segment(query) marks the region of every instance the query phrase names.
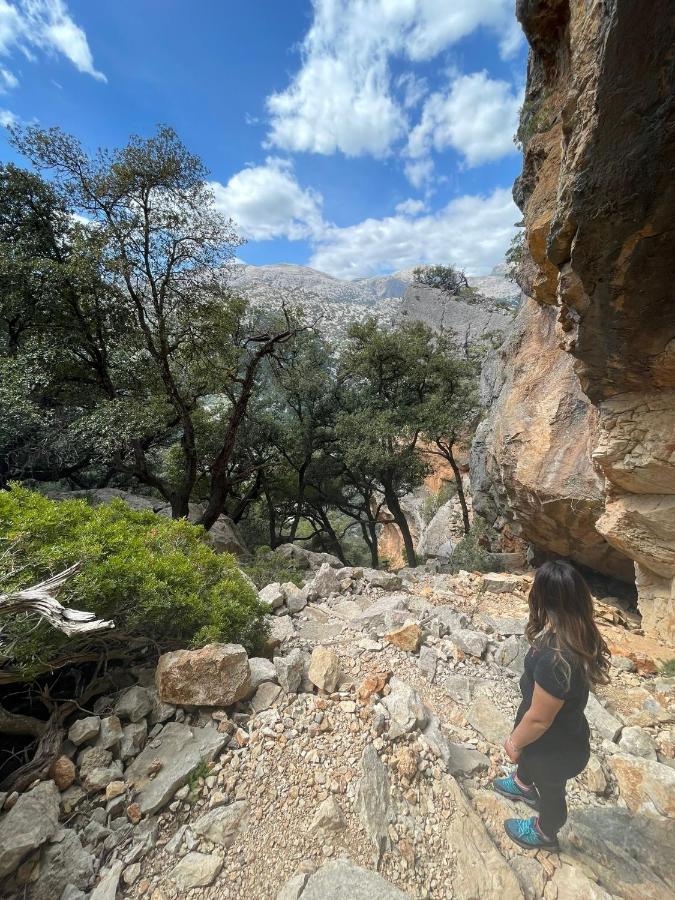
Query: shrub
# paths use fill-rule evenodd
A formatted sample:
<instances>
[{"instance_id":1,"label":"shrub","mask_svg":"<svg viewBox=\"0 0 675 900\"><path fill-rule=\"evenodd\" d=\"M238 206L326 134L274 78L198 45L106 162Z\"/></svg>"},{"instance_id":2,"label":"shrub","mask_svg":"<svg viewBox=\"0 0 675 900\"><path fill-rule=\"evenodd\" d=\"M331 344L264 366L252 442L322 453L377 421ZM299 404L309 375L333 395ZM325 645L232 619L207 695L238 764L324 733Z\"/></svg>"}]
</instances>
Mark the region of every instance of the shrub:
<instances>
[{"instance_id":1,"label":"shrub","mask_svg":"<svg viewBox=\"0 0 675 900\"><path fill-rule=\"evenodd\" d=\"M421 510L421 515L427 525L433 519L436 514L457 492L455 481L444 481L439 490L435 493L428 494L424 499Z\"/></svg>"},{"instance_id":2,"label":"shrub","mask_svg":"<svg viewBox=\"0 0 675 900\"><path fill-rule=\"evenodd\" d=\"M488 552L483 545L486 538L489 526L484 520L476 516L472 522L470 530L456 545L449 561L450 572L456 573L460 570L484 572L490 571L491 567L490 557Z\"/></svg>"},{"instance_id":3,"label":"shrub","mask_svg":"<svg viewBox=\"0 0 675 900\"><path fill-rule=\"evenodd\" d=\"M660 674L665 677L671 677L675 676L675 658L671 658L671 659L663 661L660 666L659 669Z\"/></svg>"},{"instance_id":4,"label":"shrub","mask_svg":"<svg viewBox=\"0 0 675 900\"><path fill-rule=\"evenodd\" d=\"M183 520L173 520L147 512L133 511L120 499L93 508L83 500L54 501L17 485L0 494L0 578L4 592L27 587L80 561L82 569L65 584L59 595L60 602L115 621L114 631L70 638L31 616L11 616L1 623L0 650L25 680L64 662L102 655L110 642L124 649L151 644L158 652L179 647L195 647L216 641L241 643L250 652L255 652L265 638L267 606L261 602L229 554L218 555L209 547L204 530Z\"/></svg>"},{"instance_id":5,"label":"shrub","mask_svg":"<svg viewBox=\"0 0 675 900\"><path fill-rule=\"evenodd\" d=\"M283 558L266 546L256 548L252 561L246 563L242 568L255 584L258 590L274 582L291 582L300 587L304 581L301 570L294 560Z\"/></svg>"}]
</instances>

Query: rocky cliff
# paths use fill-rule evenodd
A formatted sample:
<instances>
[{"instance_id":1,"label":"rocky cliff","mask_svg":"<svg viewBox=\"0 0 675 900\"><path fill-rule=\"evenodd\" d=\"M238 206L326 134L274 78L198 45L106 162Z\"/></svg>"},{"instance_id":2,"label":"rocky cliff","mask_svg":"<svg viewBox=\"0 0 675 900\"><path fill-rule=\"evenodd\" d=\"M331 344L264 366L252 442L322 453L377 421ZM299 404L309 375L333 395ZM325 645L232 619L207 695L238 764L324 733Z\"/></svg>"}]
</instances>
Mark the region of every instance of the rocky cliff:
<instances>
[{"instance_id":1,"label":"rocky cliff","mask_svg":"<svg viewBox=\"0 0 675 900\"><path fill-rule=\"evenodd\" d=\"M673 105L672 3L658 0L646 7L635 0L518 0L517 13L531 46L527 85L519 133L524 149L523 171L513 190L524 215L526 250L520 278L530 299L520 311L513 336L486 374L486 387L495 396L490 418L481 428L473 452L474 506L493 520L512 518L528 542L626 579L634 569L645 628L672 638L675 631L675 304L671 297L670 265L675 253L673 167L675 152Z\"/></svg>"}]
</instances>

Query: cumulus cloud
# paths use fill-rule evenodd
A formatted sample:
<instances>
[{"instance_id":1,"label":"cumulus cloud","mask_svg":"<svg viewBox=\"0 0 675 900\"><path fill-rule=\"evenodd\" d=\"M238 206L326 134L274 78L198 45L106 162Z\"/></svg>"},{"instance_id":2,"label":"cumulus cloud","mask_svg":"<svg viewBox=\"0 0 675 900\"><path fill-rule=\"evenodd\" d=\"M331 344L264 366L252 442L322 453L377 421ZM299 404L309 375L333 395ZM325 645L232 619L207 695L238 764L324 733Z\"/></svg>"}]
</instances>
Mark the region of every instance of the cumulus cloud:
<instances>
[{"instance_id":1,"label":"cumulus cloud","mask_svg":"<svg viewBox=\"0 0 675 900\"><path fill-rule=\"evenodd\" d=\"M223 214L232 218L243 236L255 240L265 240L283 237L294 240L320 236L324 227L321 210L323 200L319 193L310 188L303 189L296 180L291 162L271 156L261 165L248 167L238 172L224 185L217 182L212 183L216 201Z\"/></svg>"},{"instance_id":2,"label":"cumulus cloud","mask_svg":"<svg viewBox=\"0 0 675 900\"><path fill-rule=\"evenodd\" d=\"M511 85L504 81L491 79L486 71L455 77L446 93L437 92L430 95L424 105L420 122L409 134L407 153L415 160L426 160L432 150L439 151L452 147L463 156L470 167L494 160L515 151L513 136L516 130L521 97L515 93Z\"/></svg>"},{"instance_id":3,"label":"cumulus cloud","mask_svg":"<svg viewBox=\"0 0 675 900\"><path fill-rule=\"evenodd\" d=\"M502 259L515 230L514 223L521 217L508 189L497 189L486 197L467 195L456 198L438 212L413 218L401 211L397 215L380 219L369 218L355 225L343 228L327 226L313 253L309 265L338 277L349 278L380 274L424 263L446 262L458 265L471 274L483 274Z\"/></svg>"},{"instance_id":4,"label":"cumulus cloud","mask_svg":"<svg viewBox=\"0 0 675 900\"><path fill-rule=\"evenodd\" d=\"M79 71L105 82L106 76L96 69L85 32L74 22L63 0L18 0L14 5L5 0L0 0L0 55L9 55L16 48L20 49L29 60L34 60L33 49L64 55ZM15 87L18 82L15 75L8 71L9 81L3 68L2 75L5 87Z\"/></svg>"},{"instance_id":5,"label":"cumulus cloud","mask_svg":"<svg viewBox=\"0 0 675 900\"><path fill-rule=\"evenodd\" d=\"M491 28L501 39L503 53L512 53L517 46L514 39L512 0L455 0L451 3L430 0L313 0L314 16L312 24L301 45L301 67L286 89L267 98L270 121L268 144L287 150L329 154L340 151L349 156L365 154L383 158L408 129L407 111L421 99L425 86L419 79L400 77L392 84L390 62L394 58L412 63L426 61L481 26Z\"/></svg>"},{"instance_id":6,"label":"cumulus cloud","mask_svg":"<svg viewBox=\"0 0 675 900\"><path fill-rule=\"evenodd\" d=\"M427 207L424 201L417 199L410 198L395 205L395 211L403 215L413 216L425 211L426 211Z\"/></svg>"}]
</instances>

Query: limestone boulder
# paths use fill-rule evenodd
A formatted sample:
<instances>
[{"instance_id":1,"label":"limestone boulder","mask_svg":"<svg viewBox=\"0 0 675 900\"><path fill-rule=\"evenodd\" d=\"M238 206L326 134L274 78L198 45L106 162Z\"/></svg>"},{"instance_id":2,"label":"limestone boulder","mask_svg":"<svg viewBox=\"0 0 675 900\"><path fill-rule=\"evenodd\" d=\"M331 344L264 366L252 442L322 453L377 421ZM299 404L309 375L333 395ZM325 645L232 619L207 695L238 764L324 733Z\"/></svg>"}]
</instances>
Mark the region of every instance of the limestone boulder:
<instances>
[{"instance_id":1,"label":"limestone boulder","mask_svg":"<svg viewBox=\"0 0 675 900\"><path fill-rule=\"evenodd\" d=\"M309 680L319 689L328 693L332 693L338 685L341 675L341 670L339 658L336 652L327 647L319 646L314 648L310 660L308 675Z\"/></svg>"},{"instance_id":2,"label":"limestone boulder","mask_svg":"<svg viewBox=\"0 0 675 900\"><path fill-rule=\"evenodd\" d=\"M632 811L650 816L675 818L675 769L656 761L623 753L616 753L608 757L608 763L618 782L620 796Z\"/></svg>"},{"instance_id":3,"label":"limestone boulder","mask_svg":"<svg viewBox=\"0 0 675 900\"><path fill-rule=\"evenodd\" d=\"M362 868L345 859L340 859L326 864L310 875L302 874L294 877L283 887L275 900L341 900L403 900L409 900L409 896L388 882L376 872Z\"/></svg>"},{"instance_id":4,"label":"limestone boulder","mask_svg":"<svg viewBox=\"0 0 675 900\"><path fill-rule=\"evenodd\" d=\"M40 783L30 791L20 795L16 803L0 820L0 880L12 873L27 855L41 846L55 833L58 827L59 809L59 791L53 780Z\"/></svg>"},{"instance_id":5,"label":"limestone boulder","mask_svg":"<svg viewBox=\"0 0 675 900\"><path fill-rule=\"evenodd\" d=\"M165 653L160 657L156 672L156 685L161 701L183 706L204 706L227 707L246 697L250 690L250 670L247 654L242 646L235 644L210 644L198 650L182 650Z\"/></svg>"}]
</instances>

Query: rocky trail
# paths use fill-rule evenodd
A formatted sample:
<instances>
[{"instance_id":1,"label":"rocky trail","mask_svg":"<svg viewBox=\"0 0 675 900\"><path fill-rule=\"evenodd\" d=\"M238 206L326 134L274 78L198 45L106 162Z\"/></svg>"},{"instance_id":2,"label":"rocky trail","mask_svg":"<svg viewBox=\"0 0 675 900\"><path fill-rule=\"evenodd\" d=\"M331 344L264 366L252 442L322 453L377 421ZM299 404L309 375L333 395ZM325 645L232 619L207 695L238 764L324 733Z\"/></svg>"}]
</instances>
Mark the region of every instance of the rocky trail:
<instances>
[{"instance_id":1,"label":"rocky trail","mask_svg":"<svg viewBox=\"0 0 675 900\"><path fill-rule=\"evenodd\" d=\"M47 780L20 797L0 797L0 878L5 878L3 897L112 900L116 897L282 900L348 898L547 898L670 898L675 890L675 679L658 675L656 662L675 656L673 649L646 637L617 604L597 602L598 621L613 651L612 683L589 700L593 755L586 772L569 786L570 819L561 837L561 853L521 851L506 839L501 821L509 815L530 815L528 807L516 808L490 790L491 778L509 769L501 747L519 701L518 678L527 646L523 636L529 575L440 574L431 567L392 573L343 568L327 555L305 553L306 586L270 585L260 594L274 606L270 659L249 659L235 644L164 655L157 670L140 670L72 724L64 753Z\"/></svg>"}]
</instances>

